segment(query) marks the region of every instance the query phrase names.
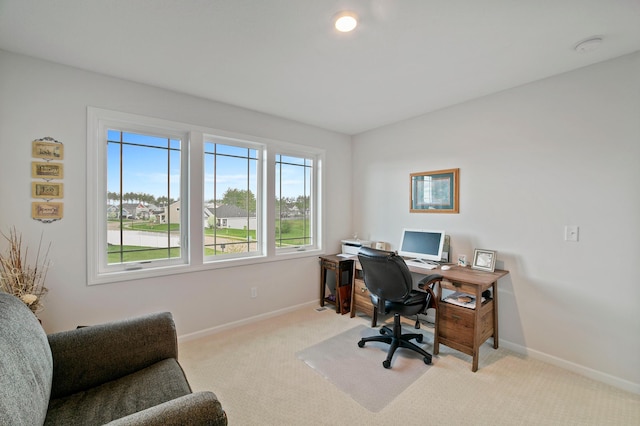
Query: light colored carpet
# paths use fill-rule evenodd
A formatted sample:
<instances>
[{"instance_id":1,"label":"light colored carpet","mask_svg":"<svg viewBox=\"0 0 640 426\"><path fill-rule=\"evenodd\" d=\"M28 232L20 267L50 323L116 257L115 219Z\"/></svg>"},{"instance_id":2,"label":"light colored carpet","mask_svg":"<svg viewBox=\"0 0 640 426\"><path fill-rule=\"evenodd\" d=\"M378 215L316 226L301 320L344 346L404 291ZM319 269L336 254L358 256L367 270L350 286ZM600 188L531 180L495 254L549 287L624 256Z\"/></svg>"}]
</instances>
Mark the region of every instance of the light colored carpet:
<instances>
[{"instance_id":1,"label":"light colored carpet","mask_svg":"<svg viewBox=\"0 0 640 426\"><path fill-rule=\"evenodd\" d=\"M640 425L640 396L626 392L562 369L501 348L495 350L487 343L480 348L479 369L476 373L471 372L471 357L444 346L424 373L379 412L369 411L295 356L298 352L359 325L369 326L370 319L366 317L349 318L330 309L318 312L313 306L195 340L180 343L180 361L194 390L210 390L216 393L228 415L230 425L244 426L263 425L405 425L576 425ZM427 334L433 330L425 327L423 331Z\"/></svg>"},{"instance_id":2,"label":"light colored carpet","mask_svg":"<svg viewBox=\"0 0 640 426\"><path fill-rule=\"evenodd\" d=\"M315 370L364 407L373 412L377 412L381 410L428 370L429 366L424 363L422 356L408 349L398 348L392 361L391 369L385 369L381 364L386 358L389 345L379 342L369 342L361 349L356 343L363 337L379 334L378 331L362 324L297 353L298 357ZM408 330L403 328L403 332L419 332L419 330ZM422 347L429 339L425 336Z\"/></svg>"}]
</instances>

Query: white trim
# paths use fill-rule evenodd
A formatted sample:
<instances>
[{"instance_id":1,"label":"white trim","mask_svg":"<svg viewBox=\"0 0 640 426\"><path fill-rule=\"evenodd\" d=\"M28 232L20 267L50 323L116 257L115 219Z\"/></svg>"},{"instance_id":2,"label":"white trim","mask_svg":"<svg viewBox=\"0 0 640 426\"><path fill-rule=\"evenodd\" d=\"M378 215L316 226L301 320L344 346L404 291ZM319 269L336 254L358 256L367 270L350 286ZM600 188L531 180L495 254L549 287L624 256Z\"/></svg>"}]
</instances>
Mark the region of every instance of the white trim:
<instances>
[{"instance_id":1,"label":"white trim","mask_svg":"<svg viewBox=\"0 0 640 426\"><path fill-rule=\"evenodd\" d=\"M627 380L578 364L535 350L525 347L521 345L500 339L500 346L515 352L550 364L581 375L589 378L636 394L640 394L640 384L631 382Z\"/></svg>"},{"instance_id":2,"label":"white trim","mask_svg":"<svg viewBox=\"0 0 640 426\"><path fill-rule=\"evenodd\" d=\"M221 332L239 327L245 325L255 323L262 321L304 308L307 308L318 305L318 301L311 301L274 311L225 324L178 336L178 342L182 343L195 340L220 333Z\"/></svg>"},{"instance_id":3,"label":"white trim","mask_svg":"<svg viewBox=\"0 0 640 426\"><path fill-rule=\"evenodd\" d=\"M92 107L87 107L87 281L89 285L109 283L233 267L321 255L324 250L324 190L322 169L326 153L323 149L167 120ZM171 135L179 138L185 142L181 156L183 177L180 198L190 208L181 210L182 256L179 260L171 259L133 265L135 269L126 270L128 266L103 268L99 265L106 265L106 251L98 249L106 246L106 230L102 225L106 220L106 209L100 208L102 204L101 197L105 196L106 168L105 153L98 150L107 148L97 143L106 127L115 128L151 134ZM204 200L204 155L202 151L206 138L241 142L260 151L258 171L262 179L255 197L260 211L256 215L262 215L262 226L258 231L262 236L262 251L259 255L243 256L231 258L222 256L214 261L204 261L203 235L201 231ZM314 245L301 250L276 250L274 238L275 232L275 152L287 155L314 158L313 177L313 202L317 203L314 209Z\"/></svg>"}]
</instances>

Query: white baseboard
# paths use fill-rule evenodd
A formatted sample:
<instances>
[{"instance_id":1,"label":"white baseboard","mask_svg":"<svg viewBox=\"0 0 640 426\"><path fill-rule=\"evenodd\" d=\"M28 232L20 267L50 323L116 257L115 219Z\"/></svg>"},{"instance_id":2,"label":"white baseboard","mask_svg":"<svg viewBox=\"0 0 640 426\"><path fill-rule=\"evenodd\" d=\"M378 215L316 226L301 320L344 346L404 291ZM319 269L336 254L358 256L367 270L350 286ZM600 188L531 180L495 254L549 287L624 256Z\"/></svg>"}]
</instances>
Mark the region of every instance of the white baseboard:
<instances>
[{"instance_id":1,"label":"white baseboard","mask_svg":"<svg viewBox=\"0 0 640 426\"><path fill-rule=\"evenodd\" d=\"M217 326L178 336L178 342L185 342L216 334L220 332L238 327L246 324L250 324L270 318L282 315L299 309L318 305L318 301L312 301L278 310L255 316Z\"/></svg>"},{"instance_id":2,"label":"white baseboard","mask_svg":"<svg viewBox=\"0 0 640 426\"><path fill-rule=\"evenodd\" d=\"M521 345L500 339L500 346L513 351L556 366L592 379L615 387L627 391L640 395L640 384L631 382L627 380L607 374L557 357L538 351L530 349ZM492 338L488 340L492 342Z\"/></svg>"}]
</instances>

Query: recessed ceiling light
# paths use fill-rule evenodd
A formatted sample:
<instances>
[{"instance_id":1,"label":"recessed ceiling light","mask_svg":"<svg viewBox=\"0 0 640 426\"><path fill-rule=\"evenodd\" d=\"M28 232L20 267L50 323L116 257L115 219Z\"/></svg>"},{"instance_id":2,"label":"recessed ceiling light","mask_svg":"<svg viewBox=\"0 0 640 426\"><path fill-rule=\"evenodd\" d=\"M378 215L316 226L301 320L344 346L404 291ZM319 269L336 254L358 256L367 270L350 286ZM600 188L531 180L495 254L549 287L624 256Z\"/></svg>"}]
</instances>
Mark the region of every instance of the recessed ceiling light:
<instances>
[{"instance_id":1,"label":"recessed ceiling light","mask_svg":"<svg viewBox=\"0 0 640 426\"><path fill-rule=\"evenodd\" d=\"M582 41L578 43L574 46L574 50L579 53L585 53L593 51L599 48L603 41L602 37L596 36Z\"/></svg>"},{"instance_id":2,"label":"recessed ceiling light","mask_svg":"<svg viewBox=\"0 0 640 426\"><path fill-rule=\"evenodd\" d=\"M357 25L357 16L352 12L340 12L335 18L335 27L338 31L343 32L349 32L355 29Z\"/></svg>"}]
</instances>

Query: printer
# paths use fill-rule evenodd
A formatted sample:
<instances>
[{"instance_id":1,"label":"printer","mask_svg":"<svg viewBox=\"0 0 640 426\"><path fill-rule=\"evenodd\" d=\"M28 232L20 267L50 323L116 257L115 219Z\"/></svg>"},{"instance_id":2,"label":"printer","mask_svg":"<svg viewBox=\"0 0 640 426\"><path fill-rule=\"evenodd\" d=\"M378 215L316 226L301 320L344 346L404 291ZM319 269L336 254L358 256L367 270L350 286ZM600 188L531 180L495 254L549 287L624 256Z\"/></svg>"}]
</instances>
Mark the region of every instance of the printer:
<instances>
[{"instance_id":1,"label":"printer","mask_svg":"<svg viewBox=\"0 0 640 426\"><path fill-rule=\"evenodd\" d=\"M371 241L365 241L357 239L350 240L341 240L342 246L342 255L357 255L361 247L371 247Z\"/></svg>"}]
</instances>

